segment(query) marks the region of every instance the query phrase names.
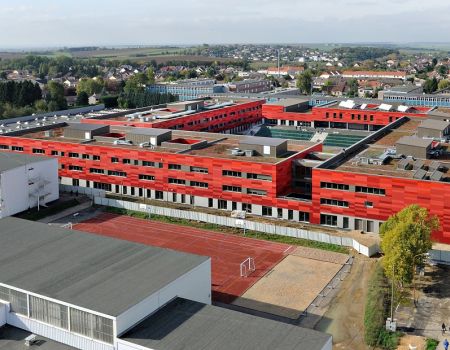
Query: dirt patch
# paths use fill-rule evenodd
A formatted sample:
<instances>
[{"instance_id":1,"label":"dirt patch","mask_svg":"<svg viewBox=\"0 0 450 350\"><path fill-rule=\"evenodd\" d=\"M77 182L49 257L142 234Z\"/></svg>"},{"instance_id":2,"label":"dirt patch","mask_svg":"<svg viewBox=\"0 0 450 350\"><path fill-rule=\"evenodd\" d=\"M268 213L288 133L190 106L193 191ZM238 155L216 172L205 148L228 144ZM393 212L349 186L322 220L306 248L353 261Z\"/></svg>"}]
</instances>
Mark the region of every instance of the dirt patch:
<instances>
[{"instance_id":1,"label":"dirt patch","mask_svg":"<svg viewBox=\"0 0 450 350\"><path fill-rule=\"evenodd\" d=\"M350 274L344 280L336 296L332 302L330 307L322 319L317 325L315 329L332 334L334 344L333 349L338 350L367 350L370 348L364 344L364 327L363 323L368 281L376 263L376 259L370 259L358 254L354 260Z\"/></svg>"},{"instance_id":2,"label":"dirt patch","mask_svg":"<svg viewBox=\"0 0 450 350\"><path fill-rule=\"evenodd\" d=\"M399 346L396 350L411 350L410 345L417 350L425 350L426 338L420 336L406 335L401 338Z\"/></svg>"},{"instance_id":3,"label":"dirt patch","mask_svg":"<svg viewBox=\"0 0 450 350\"><path fill-rule=\"evenodd\" d=\"M322 261L324 262L328 262L341 265L345 264L349 260L349 256L345 254L326 251L324 251L307 247L297 247L294 252L290 253L293 255L305 258Z\"/></svg>"},{"instance_id":4,"label":"dirt patch","mask_svg":"<svg viewBox=\"0 0 450 350\"><path fill-rule=\"evenodd\" d=\"M291 255L287 257L262 278L241 297L232 303L236 305L293 319L298 319L300 315L310 304L341 268L343 264L338 264L310 259L304 258L299 256Z\"/></svg>"}]
</instances>

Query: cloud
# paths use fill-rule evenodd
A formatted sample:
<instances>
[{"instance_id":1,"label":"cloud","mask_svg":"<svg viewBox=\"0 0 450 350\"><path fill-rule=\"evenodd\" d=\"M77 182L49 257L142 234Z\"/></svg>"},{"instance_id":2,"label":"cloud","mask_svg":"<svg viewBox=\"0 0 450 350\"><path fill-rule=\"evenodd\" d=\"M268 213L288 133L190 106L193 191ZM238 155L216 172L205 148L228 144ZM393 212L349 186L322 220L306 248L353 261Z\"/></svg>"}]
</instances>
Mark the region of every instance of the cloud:
<instances>
[{"instance_id":1,"label":"cloud","mask_svg":"<svg viewBox=\"0 0 450 350\"><path fill-rule=\"evenodd\" d=\"M450 24L446 17L450 10L450 5L440 0L261 0L192 0L188 1L174 0L170 2L131 0L126 2L115 0L78 1L58 0L21 0L19 4L4 0L0 0L0 45L7 47L103 45L148 44L172 44L262 42L300 43L315 42L380 42L447 41Z\"/></svg>"}]
</instances>

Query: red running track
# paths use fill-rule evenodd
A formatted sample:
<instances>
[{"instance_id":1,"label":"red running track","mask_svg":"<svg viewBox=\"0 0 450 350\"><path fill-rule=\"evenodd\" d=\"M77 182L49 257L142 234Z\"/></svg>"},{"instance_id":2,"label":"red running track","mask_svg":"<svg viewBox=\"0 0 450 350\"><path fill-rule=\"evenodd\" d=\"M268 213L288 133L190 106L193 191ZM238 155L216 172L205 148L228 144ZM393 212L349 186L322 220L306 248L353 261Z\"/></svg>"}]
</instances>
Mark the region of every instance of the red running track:
<instances>
[{"instance_id":1,"label":"red running track","mask_svg":"<svg viewBox=\"0 0 450 350\"><path fill-rule=\"evenodd\" d=\"M242 237L172 224L170 224L107 213L103 213L96 217L85 221L73 227L79 230L131 241L211 257L212 267L212 294L213 300L228 303L232 302L236 297L240 296L277 264L288 254L292 247L288 245L249 238ZM240 264L248 257L254 258L256 270L248 277L240 277Z\"/></svg>"}]
</instances>

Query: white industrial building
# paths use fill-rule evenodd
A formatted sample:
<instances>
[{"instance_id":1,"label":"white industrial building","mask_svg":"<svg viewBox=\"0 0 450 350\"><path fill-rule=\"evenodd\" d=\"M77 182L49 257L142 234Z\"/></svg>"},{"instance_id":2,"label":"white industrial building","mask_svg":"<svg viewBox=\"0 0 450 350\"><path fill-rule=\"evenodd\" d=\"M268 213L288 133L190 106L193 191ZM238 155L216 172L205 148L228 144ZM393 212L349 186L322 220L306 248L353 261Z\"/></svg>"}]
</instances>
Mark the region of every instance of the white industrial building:
<instances>
[{"instance_id":1,"label":"white industrial building","mask_svg":"<svg viewBox=\"0 0 450 350\"><path fill-rule=\"evenodd\" d=\"M236 312L211 305L211 262L209 258L61 228L9 217L0 220L0 349L23 349L24 339L42 339L39 350L68 349L99 350L153 350L256 349L331 350L331 335ZM22 333L11 335L12 331Z\"/></svg>"},{"instance_id":2,"label":"white industrial building","mask_svg":"<svg viewBox=\"0 0 450 350\"><path fill-rule=\"evenodd\" d=\"M0 152L0 218L9 216L23 211L59 199L58 171L58 162L56 158L47 157L16 153Z\"/></svg>"}]
</instances>

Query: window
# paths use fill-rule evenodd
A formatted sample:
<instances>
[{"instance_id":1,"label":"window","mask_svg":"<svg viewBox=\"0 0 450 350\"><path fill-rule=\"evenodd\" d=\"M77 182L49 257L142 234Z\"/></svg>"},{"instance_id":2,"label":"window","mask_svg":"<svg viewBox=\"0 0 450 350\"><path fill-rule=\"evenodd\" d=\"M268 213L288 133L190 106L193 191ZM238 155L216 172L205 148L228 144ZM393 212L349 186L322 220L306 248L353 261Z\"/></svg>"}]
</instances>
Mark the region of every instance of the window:
<instances>
[{"instance_id":1,"label":"window","mask_svg":"<svg viewBox=\"0 0 450 350\"><path fill-rule=\"evenodd\" d=\"M213 199L212 198L208 198L208 207L211 208L213 207Z\"/></svg>"},{"instance_id":2,"label":"window","mask_svg":"<svg viewBox=\"0 0 450 350\"><path fill-rule=\"evenodd\" d=\"M111 159L111 163L118 163L119 161L120 160L116 157L112 157Z\"/></svg>"},{"instance_id":3,"label":"window","mask_svg":"<svg viewBox=\"0 0 450 350\"><path fill-rule=\"evenodd\" d=\"M302 222L308 222L310 221L309 214L310 213L306 212L299 211L299 221Z\"/></svg>"},{"instance_id":4,"label":"window","mask_svg":"<svg viewBox=\"0 0 450 350\"><path fill-rule=\"evenodd\" d=\"M247 190L247 194L254 195L263 196L267 195L267 191L263 190L256 189L252 189L248 188Z\"/></svg>"},{"instance_id":5,"label":"window","mask_svg":"<svg viewBox=\"0 0 450 350\"><path fill-rule=\"evenodd\" d=\"M247 173L247 178L250 179L254 179L268 181L272 181L272 176L268 175L259 174L251 173Z\"/></svg>"},{"instance_id":6,"label":"window","mask_svg":"<svg viewBox=\"0 0 450 350\"><path fill-rule=\"evenodd\" d=\"M71 158L79 158L79 154L77 153L69 152L68 156Z\"/></svg>"},{"instance_id":7,"label":"window","mask_svg":"<svg viewBox=\"0 0 450 350\"><path fill-rule=\"evenodd\" d=\"M369 232L374 232L374 222L370 220L368 220L367 223L367 227L366 231Z\"/></svg>"},{"instance_id":8,"label":"window","mask_svg":"<svg viewBox=\"0 0 450 350\"><path fill-rule=\"evenodd\" d=\"M356 186L355 189L355 191L359 193L363 193L379 195L385 195L385 190L383 189L370 187Z\"/></svg>"},{"instance_id":9,"label":"window","mask_svg":"<svg viewBox=\"0 0 450 350\"><path fill-rule=\"evenodd\" d=\"M63 329L68 329L68 307L64 305L53 302L40 298L30 295L29 299L30 303L30 317L32 318Z\"/></svg>"},{"instance_id":10,"label":"window","mask_svg":"<svg viewBox=\"0 0 450 350\"><path fill-rule=\"evenodd\" d=\"M252 213L252 204L246 203L242 203L242 211L244 211L248 213Z\"/></svg>"},{"instance_id":11,"label":"window","mask_svg":"<svg viewBox=\"0 0 450 350\"><path fill-rule=\"evenodd\" d=\"M104 342L112 344L113 342L113 321L109 319L99 316L91 314L87 312L76 309L70 308L70 317L71 331L75 333L90 337Z\"/></svg>"},{"instance_id":12,"label":"window","mask_svg":"<svg viewBox=\"0 0 450 350\"><path fill-rule=\"evenodd\" d=\"M293 210L289 209L288 212L288 220L293 220Z\"/></svg>"},{"instance_id":13,"label":"window","mask_svg":"<svg viewBox=\"0 0 450 350\"><path fill-rule=\"evenodd\" d=\"M322 225L333 226L337 226L337 216L333 215L321 214L321 223Z\"/></svg>"},{"instance_id":14,"label":"window","mask_svg":"<svg viewBox=\"0 0 450 350\"><path fill-rule=\"evenodd\" d=\"M122 162L124 164L131 164L131 160L129 159L123 159Z\"/></svg>"},{"instance_id":15,"label":"window","mask_svg":"<svg viewBox=\"0 0 450 350\"><path fill-rule=\"evenodd\" d=\"M343 220L343 228L345 229L349 229L349 219L348 217L344 217Z\"/></svg>"},{"instance_id":16,"label":"window","mask_svg":"<svg viewBox=\"0 0 450 350\"><path fill-rule=\"evenodd\" d=\"M349 190L349 185L336 183L324 182L320 182L321 188L335 189L340 190Z\"/></svg>"},{"instance_id":17,"label":"window","mask_svg":"<svg viewBox=\"0 0 450 350\"><path fill-rule=\"evenodd\" d=\"M9 149L9 146L7 145L2 145L4 144L0 145L0 149Z\"/></svg>"},{"instance_id":18,"label":"window","mask_svg":"<svg viewBox=\"0 0 450 350\"><path fill-rule=\"evenodd\" d=\"M155 191L155 199L162 200L163 198L163 192L161 191Z\"/></svg>"},{"instance_id":19,"label":"window","mask_svg":"<svg viewBox=\"0 0 450 350\"><path fill-rule=\"evenodd\" d=\"M226 210L228 208L227 201L225 200L218 200L218 209L224 209Z\"/></svg>"},{"instance_id":20,"label":"window","mask_svg":"<svg viewBox=\"0 0 450 350\"><path fill-rule=\"evenodd\" d=\"M74 165L69 165L69 170L74 171L82 171L83 169L83 167Z\"/></svg>"},{"instance_id":21,"label":"window","mask_svg":"<svg viewBox=\"0 0 450 350\"><path fill-rule=\"evenodd\" d=\"M196 187L207 188L209 187L208 183L204 182L192 181L190 182L190 186Z\"/></svg>"},{"instance_id":22,"label":"window","mask_svg":"<svg viewBox=\"0 0 450 350\"><path fill-rule=\"evenodd\" d=\"M112 189L112 188L111 184L104 183L98 182L93 182L93 186L95 189L99 189L107 191L111 191Z\"/></svg>"},{"instance_id":23,"label":"window","mask_svg":"<svg viewBox=\"0 0 450 350\"><path fill-rule=\"evenodd\" d=\"M82 159L89 159L89 155L87 154L82 154Z\"/></svg>"},{"instance_id":24,"label":"window","mask_svg":"<svg viewBox=\"0 0 450 350\"><path fill-rule=\"evenodd\" d=\"M283 218L283 212L282 208L277 208L277 218Z\"/></svg>"},{"instance_id":25,"label":"window","mask_svg":"<svg viewBox=\"0 0 450 350\"><path fill-rule=\"evenodd\" d=\"M148 167L155 167L155 162L149 161L143 161L142 164L143 166Z\"/></svg>"},{"instance_id":26,"label":"window","mask_svg":"<svg viewBox=\"0 0 450 350\"><path fill-rule=\"evenodd\" d=\"M191 166L190 169L191 172L204 173L208 174L208 170L207 168L199 167L195 167Z\"/></svg>"},{"instance_id":27,"label":"window","mask_svg":"<svg viewBox=\"0 0 450 350\"><path fill-rule=\"evenodd\" d=\"M72 179L72 186L77 186L77 188L80 184L79 183L79 179Z\"/></svg>"},{"instance_id":28,"label":"window","mask_svg":"<svg viewBox=\"0 0 450 350\"><path fill-rule=\"evenodd\" d=\"M12 146L12 150L14 151L23 152L24 148L19 146Z\"/></svg>"},{"instance_id":29,"label":"window","mask_svg":"<svg viewBox=\"0 0 450 350\"><path fill-rule=\"evenodd\" d=\"M32 151L32 153L37 154L45 154L45 150L41 149L33 148Z\"/></svg>"},{"instance_id":30,"label":"window","mask_svg":"<svg viewBox=\"0 0 450 350\"><path fill-rule=\"evenodd\" d=\"M168 183L173 184L185 185L186 181L184 179L170 178L168 179Z\"/></svg>"},{"instance_id":31,"label":"window","mask_svg":"<svg viewBox=\"0 0 450 350\"><path fill-rule=\"evenodd\" d=\"M7 302L10 302L11 306L11 312L17 313L23 315L28 315L27 299L27 295L24 293L15 290L0 286L0 300L3 300Z\"/></svg>"},{"instance_id":32,"label":"window","mask_svg":"<svg viewBox=\"0 0 450 350\"><path fill-rule=\"evenodd\" d=\"M365 207L369 208L373 208L374 207L373 202L367 201L365 203Z\"/></svg>"},{"instance_id":33,"label":"window","mask_svg":"<svg viewBox=\"0 0 450 350\"><path fill-rule=\"evenodd\" d=\"M177 164L169 164L168 167L169 170L181 170L181 165Z\"/></svg>"},{"instance_id":34,"label":"window","mask_svg":"<svg viewBox=\"0 0 450 350\"><path fill-rule=\"evenodd\" d=\"M51 155L56 156L58 156L58 151L52 150L51 153Z\"/></svg>"},{"instance_id":35,"label":"window","mask_svg":"<svg viewBox=\"0 0 450 350\"><path fill-rule=\"evenodd\" d=\"M99 161L100 160L100 156L98 155L93 155L93 160L95 161Z\"/></svg>"},{"instance_id":36,"label":"window","mask_svg":"<svg viewBox=\"0 0 450 350\"><path fill-rule=\"evenodd\" d=\"M104 170L102 169L94 168L90 168L90 173L103 174L104 174Z\"/></svg>"},{"instance_id":37,"label":"window","mask_svg":"<svg viewBox=\"0 0 450 350\"><path fill-rule=\"evenodd\" d=\"M222 187L223 191L232 192L242 192L242 188L238 186L223 185Z\"/></svg>"},{"instance_id":38,"label":"window","mask_svg":"<svg viewBox=\"0 0 450 350\"><path fill-rule=\"evenodd\" d=\"M127 173L126 172L118 171L108 170L108 175L113 176L126 177L127 175Z\"/></svg>"},{"instance_id":39,"label":"window","mask_svg":"<svg viewBox=\"0 0 450 350\"><path fill-rule=\"evenodd\" d=\"M237 177L241 177L242 175L242 173L237 171L227 170L223 170L222 173L223 176Z\"/></svg>"},{"instance_id":40,"label":"window","mask_svg":"<svg viewBox=\"0 0 450 350\"><path fill-rule=\"evenodd\" d=\"M265 216L272 216L272 207L262 206L262 215Z\"/></svg>"},{"instance_id":41,"label":"window","mask_svg":"<svg viewBox=\"0 0 450 350\"><path fill-rule=\"evenodd\" d=\"M321 204L326 205L336 206L343 207L348 207L349 205L350 204L346 201L336 200L335 199L321 198L320 201Z\"/></svg>"},{"instance_id":42,"label":"window","mask_svg":"<svg viewBox=\"0 0 450 350\"><path fill-rule=\"evenodd\" d=\"M142 180L154 181L155 180L155 176L151 175L139 174L139 179Z\"/></svg>"}]
</instances>

